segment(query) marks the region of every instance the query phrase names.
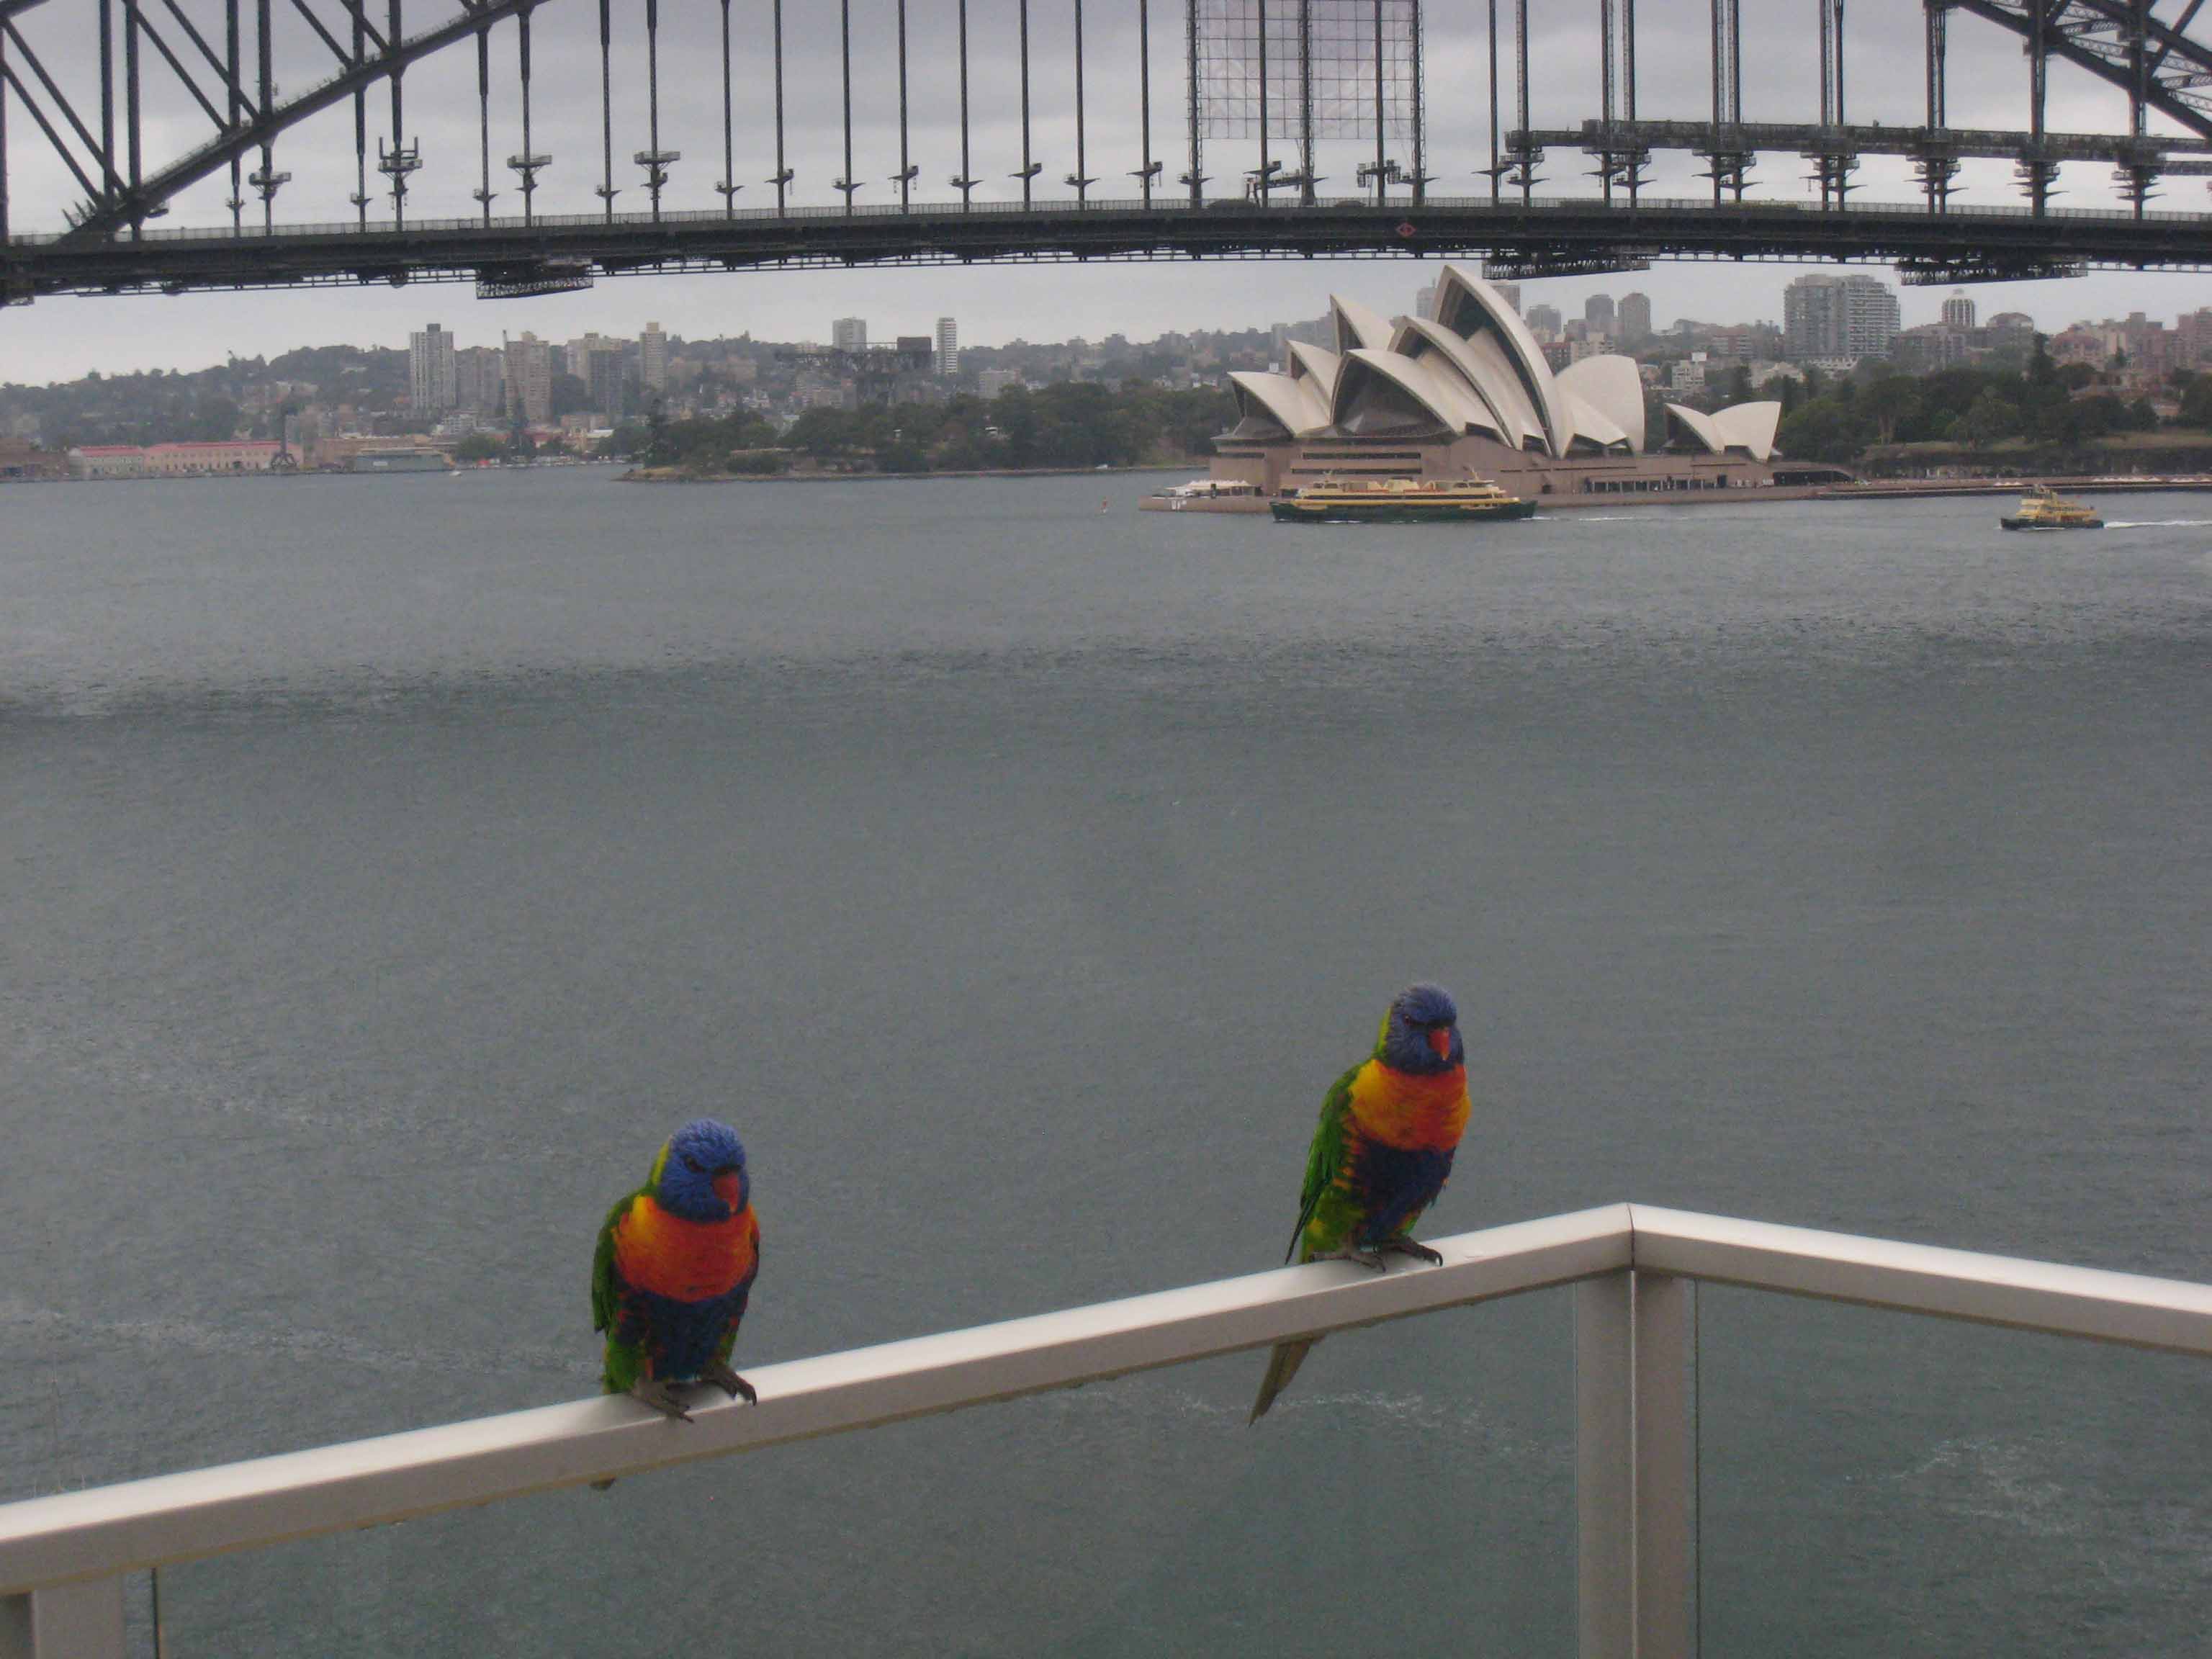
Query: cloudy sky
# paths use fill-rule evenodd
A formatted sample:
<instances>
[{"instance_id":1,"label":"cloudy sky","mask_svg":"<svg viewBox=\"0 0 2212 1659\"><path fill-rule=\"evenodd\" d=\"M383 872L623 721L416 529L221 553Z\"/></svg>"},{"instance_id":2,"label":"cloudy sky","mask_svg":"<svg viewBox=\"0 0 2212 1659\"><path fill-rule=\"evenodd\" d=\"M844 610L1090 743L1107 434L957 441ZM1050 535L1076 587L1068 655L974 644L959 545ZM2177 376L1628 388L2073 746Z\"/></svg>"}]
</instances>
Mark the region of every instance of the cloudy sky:
<instances>
[{"instance_id":1,"label":"cloudy sky","mask_svg":"<svg viewBox=\"0 0 2212 1659\"><path fill-rule=\"evenodd\" d=\"M1331 289L1401 312L1431 273L1407 261L852 270L618 279L579 295L479 302L467 285L46 301L0 313L0 380L40 382L96 368L185 368L335 340L392 345L434 319L473 344L528 328L547 337L634 331L649 319L676 333L825 339L832 317L862 315L874 337L925 331L949 313L971 343L1256 325L1316 314ZM535 147L555 155L538 204L544 214L594 210L599 155L596 8L589 0L545 0L533 26ZM714 0L660 0L661 143L680 151L666 206L711 209L720 167L719 9ZM1429 161L1437 196L1482 191L1489 118L1481 0L1428 0ZM799 204L829 204L843 164L837 9L825 0L786 0L787 148ZM474 53L465 46L420 63L405 78L405 131L427 162L410 196L410 216L472 216L477 151ZM1085 9L1089 166L1103 198L1134 193L1127 173L1139 164L1137 0L1089 0ZM1779 319L1781 289L1800 266L1673 263L1636 275L1528 284L1523 297L1576 308L1589 291L1644 289L1659 320ZM971 127L979 200L1018 198L1021 149L1016 0L969 0ZM912 152L924 199L945 199L959 161L955 0L908 0ZM1912 125L1923 119L1919 0L1854 0L1847 64L1850 118ZM848 0L855 53L852 141L862 204L895 199L897 161L896 0ZM1747 118L1800 120L1818 106L1816 0L1763 0L1744 7ZM1707 0L1644 0L1638 7L1640 114L1690 118L1708 115ZM1981 287L1983 310L2025 309L2045 326L2137 310L2164 316L2212 300L2212 279L2102 273L2079 281ZM1533 0L1532 120L1567 126L1596 112L1595 0ZM774 116L766 58L770 0L732 0L739 207L773 205ZM1033 149L1047 194L1075 164L1071 0L1031 0ZM1954 125L2025 126L2026 64L2014 36L1954 15L1948 112ZM295 175L277 200L280 220L344 220L354 181L350 106L342 105L286 135L277 164ZM646 148L644 0L614 0L617 209L647 205L630 152ZM9 186L17 232L57 228L76 191L21 111L11 104ZM21 27L58 79L88 94L96 83L93 7L64 0L26 13ZM1153 0L1154 153L1182 170L1182 6ZM2125 99L2085 73L2053 66L2050 124L2055 130L2123 131ZM210 130L187 94L170 85L150 100L148 169L204 143ZM275 49L279 90L312 86L334 66L303 22L280 7ZM495 33L493 163L519 148L513 23ZM180 197L165 226L224 223L228 181L220 175ZM1914 193L1903 162L1872 160L1860 174L1865 200L1906 200ZM1969 163L1966 202L2014 204L2009 163ZM1760 194L1802 200L1802 162L1776 155L1759 170ZM2063 204L2094 206L2113 199L2104 167L2068 168ZM1255 142L1211 144L1206 170L1224 180L1257 161ZM1555 151L1544 191L1585 190L1587 157ZM1654 172L1658 194L1698 194L1690 158L1668 157ZM1323 147L1319 169L1349 190L1361 144ZM459 0L408 0L410 33L453 14ZM1905 289L1906 324L1935 319L1941 290ZM211 41L222 40L216 0L181 0ZM370 140L390 136L388 93L370 98ZM2173 179L2166 204L2198 206L2204 181ZM508 176L495 210L520 210ZM337 0L313 0L337 33Z\"/></svg>"}]
</instances>

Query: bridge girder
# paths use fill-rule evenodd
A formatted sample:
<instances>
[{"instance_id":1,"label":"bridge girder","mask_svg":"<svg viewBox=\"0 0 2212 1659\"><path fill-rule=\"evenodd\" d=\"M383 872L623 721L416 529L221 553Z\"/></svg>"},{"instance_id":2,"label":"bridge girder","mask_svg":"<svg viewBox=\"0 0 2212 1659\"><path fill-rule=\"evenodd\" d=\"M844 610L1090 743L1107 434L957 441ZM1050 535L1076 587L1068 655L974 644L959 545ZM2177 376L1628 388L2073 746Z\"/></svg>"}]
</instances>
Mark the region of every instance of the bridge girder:
<instances>
[{"instance_id":1,"label":"bridge girder","mask_svg":"<svg viewBox=\"0 0 2212 1659\"><path fill-rule=\"evenodd\" d=\"M19 295L477 279L528 293L534 275L557 271L568 284L625 272L937 263L1390 256L1578 258L1881 259L1962 280L1993 279L2087 266L2212 270L2212 218L2081 214L2042 219L2024 211L1936 216L1911 205L1826 211L1792 203L1748 202L1723 207L1647 198L1633 207L1588 200L1539 204L1432 200L1420 208L1338 201L1307 206L1214 202L1199 209L1130 203L1042 206L1029 214L967 215L956 205L847 215L841 211L726 217L719 212L492 223L450 220L362 232L335 228L265 236L151 235L142 240L60 242L9 249L1 276Z\"/></svg>"}]
</instances>

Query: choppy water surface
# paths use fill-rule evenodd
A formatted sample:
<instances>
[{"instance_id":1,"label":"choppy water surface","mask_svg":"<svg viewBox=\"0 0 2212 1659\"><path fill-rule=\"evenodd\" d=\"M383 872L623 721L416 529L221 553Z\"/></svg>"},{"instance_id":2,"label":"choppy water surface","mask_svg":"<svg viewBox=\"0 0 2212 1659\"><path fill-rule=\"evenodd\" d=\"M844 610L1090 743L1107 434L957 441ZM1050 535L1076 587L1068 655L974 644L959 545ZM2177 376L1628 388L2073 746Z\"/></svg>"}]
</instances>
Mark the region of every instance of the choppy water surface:
<instances>
[{"instance_id":1,"label":"choppy water surface","mask_svg":"<svg viewBox=\"0 0 2212 1659\"><path fill-rule=\"evenodd\" d=\"M594 1383L585 1289L592 1230L676 1121L714 1111L745 1133L768 1243L739 1359L757 1364L1250 1270L1279 1258L1316 1102L1404 980L1433 975L1461 997L1479 1107L1438 1231L1627 1199L2212 1280L2212 1158L2203 1115L2212 1001L2212 497L2112 499L2101 537L2001 537L1996 501L1620 511L1498 529L1311 530L1128 511L1144 483L1091 478L647 489L555 474L34 488L0 495L0 1115L12 1248L0 1291L0 1496L21 1496L575 1397ZM1572 1648L1571 1352L1566 1300L1551 1295L1330 1340L1267 1423L1245 1430L1256 1356L164 1576L176 1655L619 1653L1565 1653ZM2212 1610L2212 1370L2191 1363L1708 1291L1702 1309L1703 1629L1708 1654L2202 1654Z\"/></svg>"}]
</instances>

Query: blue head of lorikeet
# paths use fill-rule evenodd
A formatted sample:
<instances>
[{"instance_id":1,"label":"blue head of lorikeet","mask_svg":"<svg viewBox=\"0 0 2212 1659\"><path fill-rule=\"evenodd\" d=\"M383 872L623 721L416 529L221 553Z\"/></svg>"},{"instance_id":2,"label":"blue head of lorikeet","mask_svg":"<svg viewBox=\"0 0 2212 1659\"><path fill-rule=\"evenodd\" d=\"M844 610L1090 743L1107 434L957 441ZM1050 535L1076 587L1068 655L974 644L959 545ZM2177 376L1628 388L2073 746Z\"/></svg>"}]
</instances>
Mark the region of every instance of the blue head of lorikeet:
<instances>
[{"instance_id":1,"label":"blue head of lorikeet","mask_svg":"<svg viewBox=\"0 0 2212 1659\"><path fill-rule=\"evenodd\" d=\"M653 1193L660 1206L676 1216L695 1222L724 1221L747 1208L750 1190L744 1150L735 1132L726 1125L708 1118L687 1122L671 1137L659 1164Z\"/></svg>"},{"instance_id":2,"label":"blue head of lorikeet","mask_svg":"<svg viewBox=\"0 0 2212 1659\"><path fill-rule=\"evenodd\" d=\"M1432 1076L1448 1072L1464 1062L1464 1051L1457 1025L1457 1010L1450 994L1434 984L1417 983L1397 994L1384 1017L1376 1055L1391 1069L1417 1076Z\"/></svg>"}]
</instances>

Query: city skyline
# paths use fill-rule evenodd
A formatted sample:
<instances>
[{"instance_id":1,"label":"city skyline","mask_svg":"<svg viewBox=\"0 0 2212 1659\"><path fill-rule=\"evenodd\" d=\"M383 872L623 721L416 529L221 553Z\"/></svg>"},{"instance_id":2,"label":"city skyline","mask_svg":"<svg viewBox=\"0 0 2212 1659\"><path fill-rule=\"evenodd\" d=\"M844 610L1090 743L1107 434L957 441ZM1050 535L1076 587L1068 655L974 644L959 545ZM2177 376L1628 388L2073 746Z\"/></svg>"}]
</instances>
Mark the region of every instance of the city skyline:
<instances>
[{"instance_id":1,"label":"city skyline","mask_svg":"<svg viewBox=\"0 0 2212 1659\"><path fill-rule=\"evenodd\" d=\"M665 339L753 338L801 345L833 343L839 319L859 325L867 337L930 335L942 354L944 325L953 323L954 360L963 348L1051 343L1121 335L1138 344L1173 334L1261 331L1296 319L1297 313L1261 315L1249 305L1166 318L1148 304L1135 327L1093 325L1063 305L1016 326L1009 318L915 303L896 285L852 306L823 301L819 283L809 297L765 313L666 324L665 284L730 283L733 278L697 277L612 286L585 299L635 292L641 304L617 311L603 303L584 308L589 319L568 326L515 301L447 304L466 290L444 288L392 296L408 312L366 337L331 325L352 319L312 311L325 325L258 352L228 346L214 356L198 331L172 331L143 358L104 350L95 361L48 374L22 374L12 352L0 361L0 384L33 386L68 383L91 373L196 372L229 362L344 343L364 349L409 350L429 322L437 321L457 351L499 346L528 333L557 348L596 336L626 341L658 334L665 374ZM1763 264L1730 272L1758 282L1746 312L1723 312L1723 284L1668 280L1704 272L1705 265L1654 266L1645 270L1506 283L1533 324L1548 309L1564 320L1585 321L1593 298L1641 296L1641 325L1662 337L1685 319L1715 326L1786 326L1786 293L1806 277L1896 279L1885 267ZM2178 318L2212 302L2212 283L2199 276L2157 274L2136 278L2141 287L2113 293L2111 306L2087 304L2101 286L2081 280L1898 289L1900 330L1937 325L1961 292L1982 316L2025 312L2045 334L2140 313ZM1446 261L1405 261L1402 267L1379 261L1315 261L1328 289L1370 297L1396 292L1409 312ZM106 307L174 307L185 299L103 300ZM1194 266L1194 273L1236 275L1235 268ZM30 315L21 308L0 313L9 323ZM453 313L471 319L466 328L444 322ZM1058 332L1026 331L1049 323Z\"/></svg>"}]
</instances>

